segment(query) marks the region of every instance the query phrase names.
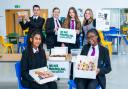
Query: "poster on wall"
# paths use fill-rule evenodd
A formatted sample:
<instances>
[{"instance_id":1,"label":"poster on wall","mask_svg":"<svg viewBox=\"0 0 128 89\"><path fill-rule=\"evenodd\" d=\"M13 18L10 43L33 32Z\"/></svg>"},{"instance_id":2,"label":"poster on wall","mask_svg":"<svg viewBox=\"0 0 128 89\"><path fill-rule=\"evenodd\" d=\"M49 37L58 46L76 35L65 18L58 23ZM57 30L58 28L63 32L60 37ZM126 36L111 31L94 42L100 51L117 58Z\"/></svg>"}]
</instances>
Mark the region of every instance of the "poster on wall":
<instances>
[{"instance_id":1,"label":"poster on wall","mask_svg":"<svg viewBox=\"0 0 128 89\"><path fill-rule=\"evenodd\" d=\"M96 79L96 74L97 66L98 58L97 57L89 56L78 55L76 61L74 63L75 67L74 65L74 77L77 78L83 78Z\"/></svg>"},{"instance_id":2,"label":"poster on wall","mask_svg":"<svg viewBox=\"0 0 128 89\"><path fill-rule=\"evenodd\" d=\"M84 15L84 9L80 8L77 8L77 12L80 22L83 23Z\"/></svg>"},{"instance_id":3,"label":"poster on wall","mask_svg":"<svg viewBox=\"0 0 128 89\"><path fill-rule=\"evenodd\" d=\"M105 31L109 31L110 29L110 10L96 10L96 29L98 30Z\"/></svg>"},{"instance_id":4,"label":"poster on wall","mask_svg":"<svg viewBox=\"0 0 128 89\"><path fill-rule=\"evenodd\" d=\"M77 11L79 17L83 17L84 16L84 12L82 8L78 8Z\"/></svg>"},{"instance_id":5,"label":"poster on wall","mask_svg":"<svg viewBox=\"0 0 128 89\"><path fill-rule=\"evenodd\" d=\"M71 43L75 44L76 40L76 30L71 29L59 28L58 30L57 37L57 41L60 42Z\"/></svg>"}]
</instances>

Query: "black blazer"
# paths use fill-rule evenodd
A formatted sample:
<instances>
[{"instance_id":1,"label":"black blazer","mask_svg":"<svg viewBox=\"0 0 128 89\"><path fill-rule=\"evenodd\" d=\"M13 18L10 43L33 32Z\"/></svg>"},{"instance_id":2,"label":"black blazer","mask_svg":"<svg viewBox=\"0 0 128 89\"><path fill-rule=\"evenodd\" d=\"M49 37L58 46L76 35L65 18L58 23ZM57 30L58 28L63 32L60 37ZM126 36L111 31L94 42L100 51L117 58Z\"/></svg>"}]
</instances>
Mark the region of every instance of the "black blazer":
<instances>
[{"instance_id":1,"label":"black blazer","mask_svg":"<svg viewBox=\"0 0 128 89\"><path fill-rule=\"evenodd\" d=\"M29 56L30 51L29 53L28 49L25 49L25 51L23 51L21 61L21 84L25 87L30 87L30 86L34 81L34 80L29 74L29 70L34 69L35 69L47 66L47 62L45 53L44 49L43 51L39 51L39 53L33 53L33 51L31 56Z\"/></svg>"},{"instance_id":2,"label":"black blazer","mask_svg":"<svg viewBox=\"0 0 128 89\"><path fill-rule=\"evenodd\" d=\"M30 34L36 30L40 31L41 32L42 32L43 24L44 26L45 19L39 16L38 19L34 20L33 17L28 18L30 19L30 22L27 21L24 25L24 22L23 21L21 22L20 23L21 26L24 31L25 29L29 28L29 30L28 34Z\"/></svg>"},{"instance_id":3,"label":"black blazer","mask_svg":"<svg viewBox=\"0 0 128 89\"><path fill-rule=\"evenodd\" d=\"M46 32L46 44L49 45L55 45L56 40L57 40L54 30L55 26L54 22L54 18L52 16L50 19L49 17L46 21L46 26L45 24ZM59 20L60 25L62 25L62 22Z\"/></svg>"},{"instance_id":4,"label":"black blazer","mask_svg":"<svg viewBox=\"0 0 128 89\"><path fill-rule=\"evenodd\" d=\"M109 73L111 71L111 67L109 54L108 49L104 47L99 44L99 52L98 65L99 70L100 68L100 73L98 74L96 78L97 78L98 81L102 88L103 89L105 89L106 85L106 79L105 74ZM81 52L81 55L87 55L89 51L89 49L91 45L87 44L86 46L85 44Z\"/></svg>"}]
</instances>

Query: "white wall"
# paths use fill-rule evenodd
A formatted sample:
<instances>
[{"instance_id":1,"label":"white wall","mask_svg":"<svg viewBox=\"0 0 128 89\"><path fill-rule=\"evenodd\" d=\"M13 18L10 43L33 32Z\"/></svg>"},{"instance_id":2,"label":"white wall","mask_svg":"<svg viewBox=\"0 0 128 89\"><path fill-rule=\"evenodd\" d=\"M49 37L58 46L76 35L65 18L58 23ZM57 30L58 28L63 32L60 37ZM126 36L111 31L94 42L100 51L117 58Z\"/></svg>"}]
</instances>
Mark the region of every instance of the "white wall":
<instances>
[{"instance_id":1,"label":"white wall","mask_svg":"<svg viewBox=\"0 0 128 89\"><path fill-rule=\"evenodd\" d=\"M52 15L50 14L52 10L53 7L57 6L61 9L61 13L60 16L66 16L67 14L68 8L72 6L76 7L77 8L81 8L85 9L88 8L92 8L93 10L103 8L127 8L128 0L117 0L119 1L115 0L3 0L5 1L1 0L0 3L0 35L4 35L5 37L6 33L6 27L5 10L8 9L15 9L14 5L15 6L17 4L21 6L19 9L32 9L32 6L35 4L41 5L39 6L44 9L46 8L47 9L48 7L49 11L49 17ZM114 19L112 23L115 24L116 24L116 20L115 22Z\"/></svg>"}]
</instances>

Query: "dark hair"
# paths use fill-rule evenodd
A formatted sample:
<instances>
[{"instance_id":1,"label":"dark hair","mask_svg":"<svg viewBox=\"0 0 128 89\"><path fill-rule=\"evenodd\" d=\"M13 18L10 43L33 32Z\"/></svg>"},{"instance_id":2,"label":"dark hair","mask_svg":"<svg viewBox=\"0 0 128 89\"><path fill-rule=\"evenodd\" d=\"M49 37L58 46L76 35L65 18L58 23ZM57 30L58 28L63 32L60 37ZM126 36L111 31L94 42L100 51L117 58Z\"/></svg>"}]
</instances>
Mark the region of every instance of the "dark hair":
<instances>
[{"instance_id":1,"label":"dark hair","mask_svg":"<svg viewBox=\"0 0 128 89\"><path fill-rule=\"evenodd\" d=\"M98 40L97 38L99 44L101 40L98 32L95 28L91 28L93 29L89 29L87 32L87 36L89 33L94 33L97 37L98 35Z\"/></svg>"},{"instance_id":2,"label":"dark hair","mask_svg":"<svg viewBox=\"0 0 128 89\"><path fill-rule=\"evenodd\" d=\"M40 6L38 5L34 5L33 7L33 11L35 7L39 8L40 10Z\"/></svg>"},{"instance_id":3,"label":"dark hair","mask_svg":"<svg viewBox=\"0 0 128 89\"><path fill-rule=\"evenodd\" d=\"M75 7L70 7L68 11L67 17L71 18L70 15L70 10L74 10L73 11L75 14L75 19L78 19L77 9L76 11Z\"/></svg>"},{"instance_id":4,"label":"dark hair","mask_svg":"<svg viewBox=\"0 0 128 89\"><path fill-rule=\"evenodd\" d=\"M55 10L59 10L59 11L61 10L57 7L54 7L52 11L53 13Z\"/></svg>"},{"instance_id":5,"label":"dark hair","mask_svg":"<svg viewBox=\"0 0 128 89\"><path fill-rule=\"evenodd\" d=\"M32 42L30 40L31 37L32 39L36 36L35 35L39 34L37 35L40 35L41 39L41 42L38 48L40 53L44 56L45 56L45 52L43 48L42 38L40 32L36 31L34 31L31 35L29 39L28 40L27 51L28 49L28 54L32 59L33 57L33 49Z\"/></svg>"}]
</instances>

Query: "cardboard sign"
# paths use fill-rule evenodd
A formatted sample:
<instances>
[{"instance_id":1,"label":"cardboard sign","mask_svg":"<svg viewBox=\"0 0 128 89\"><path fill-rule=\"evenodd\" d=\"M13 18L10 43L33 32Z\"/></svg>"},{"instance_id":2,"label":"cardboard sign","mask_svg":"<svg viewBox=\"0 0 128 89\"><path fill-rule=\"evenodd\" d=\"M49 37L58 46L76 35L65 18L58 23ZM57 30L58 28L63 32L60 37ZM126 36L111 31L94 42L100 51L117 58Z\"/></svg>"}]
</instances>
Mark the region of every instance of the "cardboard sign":
<instances>
[{"instance_id":1,"label":"cardboard sign","mask_svg":"<svg viewBox=\"0 0 128 89\"><path fill-rule=\"evenodd\" d=\"M97 65L98 59L96 57L90 56L86 56L80 55L78 56L77 57L77 58L75 62L74 69L74 77L79 78L83 78L96 79L96 75Z\"/></svg>"},{"instance_id":2,"label":"cardboard sign","mask_svg":"<svg viewBox=\"0 0 128 89\"><path fill-rule=\"evenodd\" d=\"M49 71L50 70L56 75L60 78L69 78L69 70L70 72L69 62L67 61L48 61L47 65L48 64Z\"/></svg>"},{"instance_id":3,"label":"cardboard sign","mask_svg":"<svg viewBox=\"0 0 128 89\"><path fill-rule=\"evenodd\" d=\"M17 12L18 16L21 17L25 17L27 15L28 17L28 11L20 11L22 12Z\"/></svg>"},{"instance_id":4,"label":"cardboard sign","mask_svg":"<svg viewBox=\"0 0 128 89\"><path fill-rule=\"evenodd\" d=\"M52 56L57 55L67 55L68 53L68 47L53 47L55 48L51 48L51 55L50 53L51 56L54 55Z\"/></svg>"},{"instance_id":5,"label":"cardboard sign","mask_svg":"<svg viewBox=\"0 0 128 89\"><path fill-rule=\"evenodd\" d=\"M76 31L72 29L59 28L58 30L57 39L58 42L71 43L75 44L76 40Z\"/></svg>"}]
</instances>

